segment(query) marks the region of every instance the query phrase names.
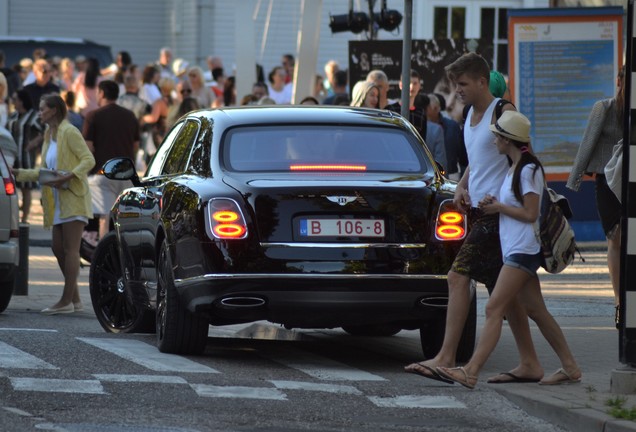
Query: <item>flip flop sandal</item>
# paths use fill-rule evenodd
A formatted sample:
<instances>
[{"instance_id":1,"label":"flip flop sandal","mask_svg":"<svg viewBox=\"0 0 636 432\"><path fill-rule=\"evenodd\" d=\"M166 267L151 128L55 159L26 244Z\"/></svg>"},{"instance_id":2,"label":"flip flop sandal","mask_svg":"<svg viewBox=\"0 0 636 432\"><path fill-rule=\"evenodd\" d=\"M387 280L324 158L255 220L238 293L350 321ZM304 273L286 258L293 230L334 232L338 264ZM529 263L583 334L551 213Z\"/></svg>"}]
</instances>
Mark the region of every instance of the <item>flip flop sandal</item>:
<instances>
[{"instance_id":1,"label":"flip flop sandal","mask_svg":"<svg viewBox=\"0 0 636 432\"><path fill-rule=\"evenodd\" d=\"M463 386L471 390L475 388L476 381L479 379L475 376L471 376L465 371L464 367L456 367L452 368L436 367L436 370L439 375L443 377L451 380L462 385ZM464 374L464 379L457 378L450 374L451 371L460 371ZM474 380L475 384L470 384L468 380Z\"/></svg>"},{"instance_id":2,"label":"flip flop sandal","mask_svg":"<svg viewBox=\"0 0 636 432\"><path fill-rule=\"evenodd\" d=\"M497 376L489 378L486 383L495 384L522 383L535 383L539 382L542 378L537 378L523 377L516 375L511 372L501 372ZM509 377L509 379L496 379L501 376Z\"/></svg>"},{"instance_id":3,"label":"flip flop sandal","mask_svg":"<svg viewBox=\"0 0 636 432\"><path fill-rule=\"evenodd\" d=\"M446 378L442 376L432 367L422 363L418 362L405 367L405 372L411 373L430 379L443 382L449 384L454 384L454 381ZM426 373L418 368L422 368L429 373Z\"/></svg>"},{"instance_id":4,"label":"flip flop sandal","mask_svg":"<svg viewBox=\"0 0 636 432\"><path fill-rule=\"evenodd\" d=\"M539 385L556 385L567 384L580 383L582 378L574 378L566 372L563 368L559 368L556 372L551 375L546 381L543 380L539 381ZM551 382L550 379L554 379Z\"/></svg>"}]
</instances>

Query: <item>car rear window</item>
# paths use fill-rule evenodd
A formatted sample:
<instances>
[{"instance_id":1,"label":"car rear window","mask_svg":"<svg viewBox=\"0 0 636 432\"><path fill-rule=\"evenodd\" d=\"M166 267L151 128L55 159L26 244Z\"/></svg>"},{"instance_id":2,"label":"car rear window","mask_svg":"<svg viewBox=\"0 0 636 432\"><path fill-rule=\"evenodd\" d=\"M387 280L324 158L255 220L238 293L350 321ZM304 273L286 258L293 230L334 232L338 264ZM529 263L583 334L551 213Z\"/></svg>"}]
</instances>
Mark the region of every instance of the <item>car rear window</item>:
<instances>
[{"instance_id":1,"label":"car rear window","mask_svg":"<svg viewBox=\"0 0 636 432\"><path fill-rule=\"evenodd\" d=\"M227 133L223 140L222 154L226 168L232 171L266 171L289 172L324 171L383 172L412 173L428 171L424 150L415 137L402 130L377 127L322 125L265 126L234 128Z\"/></svg>"}]
</instances>

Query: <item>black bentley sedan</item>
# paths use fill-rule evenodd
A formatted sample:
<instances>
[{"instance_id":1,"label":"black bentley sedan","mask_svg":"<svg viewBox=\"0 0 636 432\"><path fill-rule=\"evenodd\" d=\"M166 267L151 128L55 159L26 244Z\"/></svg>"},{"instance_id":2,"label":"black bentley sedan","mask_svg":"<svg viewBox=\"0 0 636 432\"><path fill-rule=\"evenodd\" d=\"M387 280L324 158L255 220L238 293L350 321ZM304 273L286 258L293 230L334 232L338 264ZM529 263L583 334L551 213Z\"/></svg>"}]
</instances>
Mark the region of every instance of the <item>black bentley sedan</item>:
<instances>
[{"instance_id":1,"label":"black bentley sedan","mask_svg":"<svg viewBox=\"0 0 636 432\"><path fill-rule=\"evenodd\" d=\"M121 193L111 211L111 232L98 243L90 269L90 291L95 314L105 330L111 332L156 332L158 349L163 352L193 354L204 352L209 327L265 320L291 328L341 328L353 335L390 336L404 329L419 329L425 356L435 355L442 343L448 294L446 275L467 230L465 216L452 206L455 184L445 179L421 137L405 119L393 112L344 107L262 106L196 111L180 119L167 135L141 179L130 159L112 159L102 169L109 179L130 179L135 186ZM475 337L475 296L457 358L466 359L472 353Z\"/></svg>"}]
</instances>

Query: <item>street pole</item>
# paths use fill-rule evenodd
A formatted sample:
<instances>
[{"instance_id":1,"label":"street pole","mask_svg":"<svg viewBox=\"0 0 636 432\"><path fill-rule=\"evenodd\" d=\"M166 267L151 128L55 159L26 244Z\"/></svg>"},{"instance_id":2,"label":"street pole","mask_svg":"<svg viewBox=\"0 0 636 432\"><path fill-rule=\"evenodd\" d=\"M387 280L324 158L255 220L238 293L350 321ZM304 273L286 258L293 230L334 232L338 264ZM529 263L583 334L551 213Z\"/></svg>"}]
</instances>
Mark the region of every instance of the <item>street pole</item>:
<instances>
[{"instance_id":1,"label":"street pole","mask_svg":"<svg viewBox=\"0 0 636 432\"><path fill-rule=\"evenodd\" d=\"M256 56L254 40L254 29L255 25L251 14L245 12L254 10L253 0L235 0L234 35L236 58L236 71L235 75L236 79L236 85L237 105L245 95L251 94L253 84L256 80Z\"/></svg>"},{"instance_id":2,"label":"street pole","mask_svg":"<svg viewBox=\"0 0 636 432\"><path fill-rule=\"evenodd\" d=\"M622 197L621 232L620 296L620 327L619 361L632 367L636 366L636 284L636 237L631 231L636 229L636 207L630 204L631 197L636 195L636 176L630 173L630 168L635 169L630 162L630 154L632 150L636 155L636 137L632 128L631 118L636 115L636 96L632 90L634 63L635 59L633 51L636 41L633 27L636 22L634 0L630 0L628 4L626 38L626 65L624 84L625 90L623 154Z\"/></svg>"},{"instance_id":3,"label":"street pole","mask_svg":"<svg viewBox=\"0 0 636 432\"><path fill-rule=\"evenodd\" d=\"M412 35L412 0L405 0L404 5L404 32L402 52L402 75L401 110L401 115L407 119L409 118L410 100L409 96L410 80L410 74Z\"/></svg>"},{"instance_id":4,"label":"street pole","mask_svg":"<svg viewBox=\"0 0 636 432\"><path fill-rule=\"evenodd\" d=\"M320 29L319 21L314 18L321 16L322 4L322 0L302 0L301 5L301 17L297 40L297 54L296 63L294 71L292 104L297 104L306 96L313 95L316 80L317 54L319 49Z\"/></svg>"}]
</instances>

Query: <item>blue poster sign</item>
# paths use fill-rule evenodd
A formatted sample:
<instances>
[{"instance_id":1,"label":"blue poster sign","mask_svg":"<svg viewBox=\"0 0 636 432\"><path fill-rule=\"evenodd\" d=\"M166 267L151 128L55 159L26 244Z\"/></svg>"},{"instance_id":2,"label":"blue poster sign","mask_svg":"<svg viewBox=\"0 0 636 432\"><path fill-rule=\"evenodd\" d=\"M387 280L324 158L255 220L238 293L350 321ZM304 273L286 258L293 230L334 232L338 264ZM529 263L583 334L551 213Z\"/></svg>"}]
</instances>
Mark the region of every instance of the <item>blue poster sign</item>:
<instances>
[{"instance_id":1,"label":"blue poster sign","mask_svg":"<svg viewBox=\"0 0 636 432\"><path fill-rule=\"evenodd\" d=\"M550 174L567 173L577 152L592 107L596 101L614 96L616 89L616 77L621 63L622 23L623 9L619 8L530 9L509 11L510 57L511 61L510 74L511 92L518 109L532 121L531 136L534 150Z\"/></svg>"}]
</instances>

